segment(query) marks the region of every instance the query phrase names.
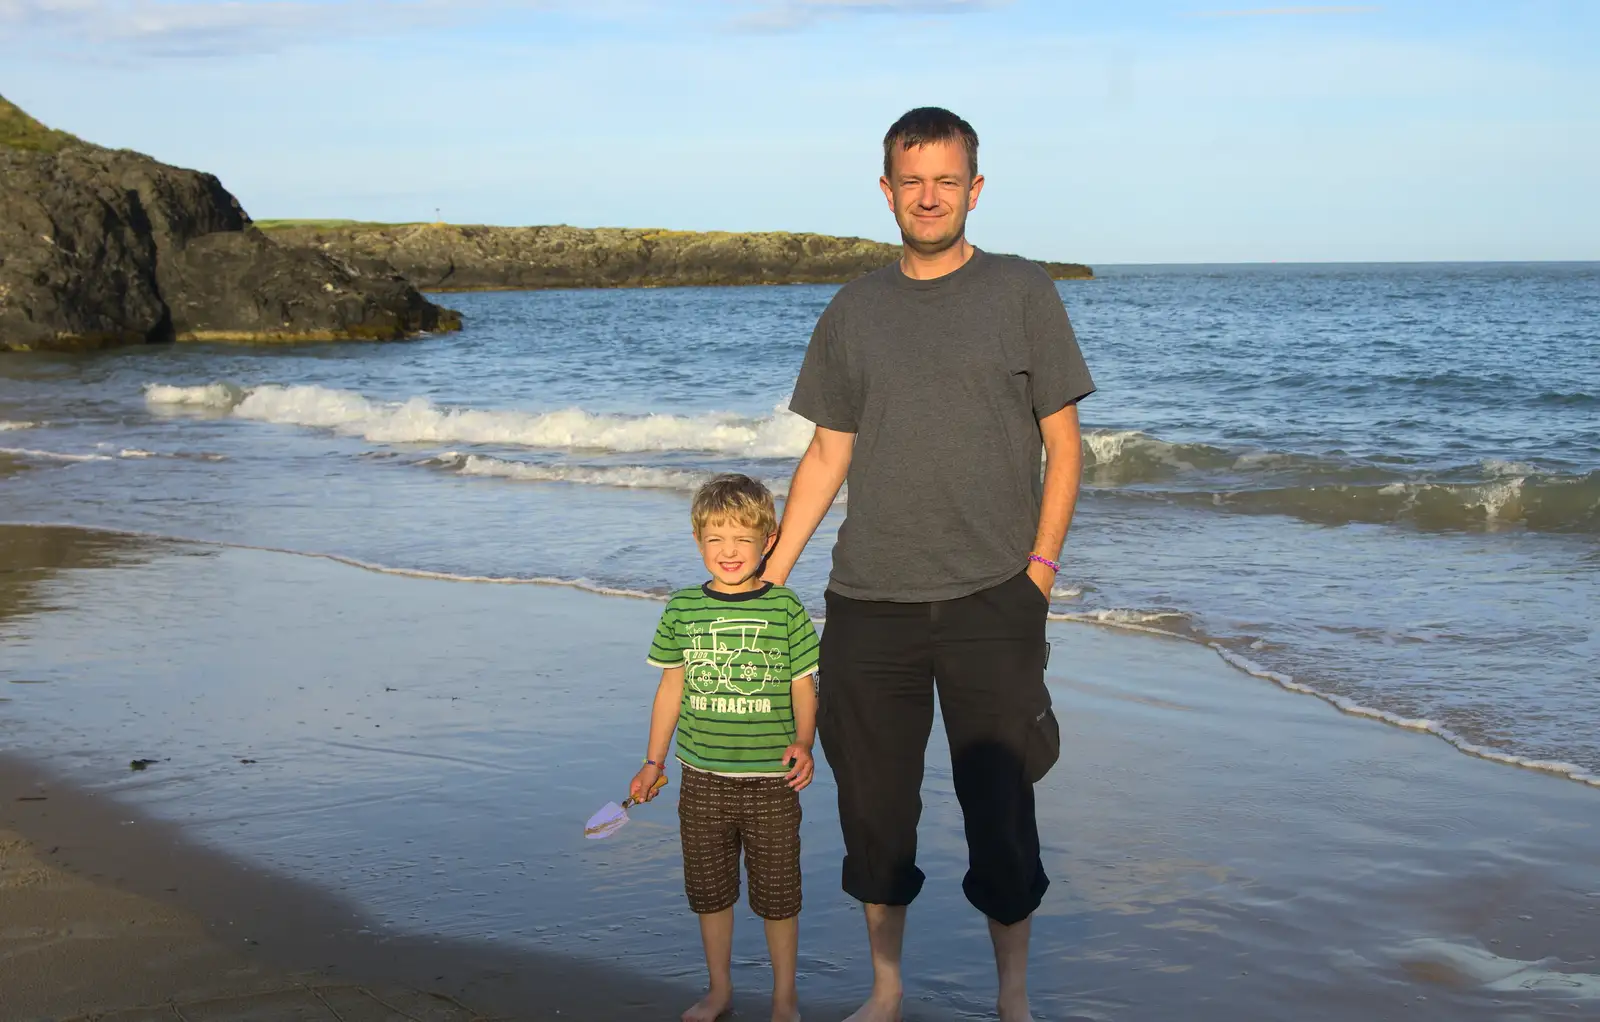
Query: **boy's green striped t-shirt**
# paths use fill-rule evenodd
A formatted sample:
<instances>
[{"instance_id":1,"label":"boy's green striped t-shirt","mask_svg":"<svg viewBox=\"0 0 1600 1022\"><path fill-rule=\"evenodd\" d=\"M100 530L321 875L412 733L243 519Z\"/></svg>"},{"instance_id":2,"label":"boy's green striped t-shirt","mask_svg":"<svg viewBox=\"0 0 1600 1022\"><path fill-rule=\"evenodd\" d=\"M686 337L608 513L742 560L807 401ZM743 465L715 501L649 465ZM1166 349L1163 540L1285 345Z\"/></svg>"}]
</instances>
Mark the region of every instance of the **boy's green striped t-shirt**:
<instances>
[{"instance_id":1,"label":"boy's green striped t-shirt","mask_svg":"<svg viewBox=\"0 0 1600 1022\"><path fill-rule=\"evenodd\" d=\"M684 686L678 729L678 758L687 766L709 772L739 776L781 776L787 772L782 753L797 738L790 683L816 671L820 641L803 605L789 588L771 585L747 593L723 594L702 586L675 591L662 616L647 659L654 667L684 667Z\"/></svg>"}]
</instances>

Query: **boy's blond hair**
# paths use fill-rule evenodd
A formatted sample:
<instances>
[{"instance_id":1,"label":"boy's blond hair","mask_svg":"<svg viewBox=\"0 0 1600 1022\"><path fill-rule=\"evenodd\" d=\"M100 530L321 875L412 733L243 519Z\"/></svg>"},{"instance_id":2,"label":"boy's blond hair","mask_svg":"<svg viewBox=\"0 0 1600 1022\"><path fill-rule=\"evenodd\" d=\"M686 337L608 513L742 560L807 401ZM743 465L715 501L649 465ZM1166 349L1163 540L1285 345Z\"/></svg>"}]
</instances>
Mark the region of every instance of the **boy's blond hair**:
<instances>
[{"instance_id":1,"label":"boy's blond hair","mask_svg":"<svg viewBox=\"0 0 1600 1022\"><path fill-rule=\"evenodd\" d=\"M691 519L695 536L700 536L707 524L714 522L728 522L760 531L766 537L776 532L776 515L774 498L768 488L758 481L742 474L720 474L702 485L696 493L691 506Z\"/></svg>"}]
</instances>

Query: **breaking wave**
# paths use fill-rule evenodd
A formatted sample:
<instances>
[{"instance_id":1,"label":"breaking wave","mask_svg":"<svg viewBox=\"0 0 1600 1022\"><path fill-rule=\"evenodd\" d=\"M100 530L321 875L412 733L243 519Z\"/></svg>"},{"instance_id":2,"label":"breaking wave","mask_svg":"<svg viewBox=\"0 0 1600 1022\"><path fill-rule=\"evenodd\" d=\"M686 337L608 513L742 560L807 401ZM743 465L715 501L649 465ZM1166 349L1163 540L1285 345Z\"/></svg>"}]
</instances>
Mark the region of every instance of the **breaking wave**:
<instances>
[{"instance_id":1,"label":"breaking wave","mask_svg":"<svg viewBox=\"0 0 1600 1022\"><path fill-rule=\"evenodd\" d=\"M447 452L424 460L421 464L450 471L460 476L530 482L545 482L636 489L653 489L692 493L715 474L711 471L628 465L588 465L532 463L481 455ZM790 479L786 471L783 475L760 479L779 500L786 498ZM843 487L835 502L841 504L847 501L847 487Z\"/></svg>"},{"instance_id":2,"label":"breaking wave","mask_svg":"<svg viewBox=\"0 0 1600 1022\"><path fill-rule=\"evenodd\" d=\"M809 442L812 427L803 419L779 407L771 416L756 418L714 413L690 416L651 414L634 416L590 413L577 408L540 413L443 407L419 396L399 403L374 400L354 392L311 385L293 386L267 385L246 388L222 383L191 387L149 385L144 393L150 406L207 411L241 419L325 429L379 443L483 444L532 448L632 452L699 451L750 457L799 457Z\"/></svg>"},{"instance_id":3,"label":"breaking wave","mask_svg":"<svg viewBox=\"0 0 1600 1022\"><path fill-rule=\"evenodd\" d=\"M1565 473L1530 464L1493 459L1440 471L1358 458L1166 441L1134 430L1088 430L1084 437L1084 484L1089 491L1232 513L1286 515L1321 524L1406 524L1429 530L1520 528L1557 532L1600 532L1600 472ZM724 413L619 415L572 408L541 413L442 406L422 397L383 402L352 391L321 387L214 383L197 386L148 385L144 395L152 409L323 429L381 444L481 445L504 448L626 454L700 453L720 458L796 459L805 451L812 426L780 405L769 416L751 417ZM460 476L690 491L712 473L675 467L550 465L453 451L442 456ZM786 469L767 481L780 494L787 486Z\"/></svg>"},{"instance_id":4,"label":"breaking wave","mask_svg":"<svg viewBox=\"0 0 1600 1022\"><path fill-rule=\"evenodd\" d=\"M1108 626L1124 630L1140 631L1183 638L1194 638L1196 634L1192 619L1184 612L1172 610L1145 610L1114 608L1104 608L1073 612L1050 612L1050 620L1070 621ZM1052 601L1070 598L1059 588L1052 591Z\"/></svg>"},{"instance_id":5,"label":"breaking wave","mask_svg":"<svg viewBox=\"0 0 1600 1022\"><path fill-rule=\"evenodd\" d=\"M117 458L139 460L152 458L163 459L192 460L218 462L228 460L227 456L219 453L205 452L169 452L153 451L137 448L123 448L118 451Z\"/></svg>"},{"instance_id":6,"label":"breaking wave","mask_svg":"<svg viewBox=\"0 0 1600 1022\"><path fill-rule=\"evenodd\" d=\"M1518 527L1544 532L1600 533L1600 470L1583 475L1535 472L1464 482L1399 481L1378 485L1309 485L1218 491L1144 490L1137 496L1235 513L1286 515L1321 524L1404 524L1440 531Z\"/></svg>"},{"instance_id":7,"label":"breaking wave","mask_svg":"<svg viewBox=\"0 0 1600 1022\"><path fill-rule=\"evenodd\" d=\"M0 453L17 457L45 461L68 463L101 462L120 460L141 460L154 458L211 461L227 461L226 455L206 452L160 452L134 448L121 448L114 453L72 453L26 448L0 447Z\"/></svg>"},{"instance_id":8,"label":"breaking wave","mask_svg":"<svg viewBox=\"0 0 1600 1022\"><path fill-rule=\"evenodd\" d=\"M1273 451L1233 449L1198 443L1170 443L1137 431L1090 431L1085 436L1085 487L1095 490L1227 512L1286 515L1321 524L1407 524L1430 530L1489 529L1512 526L1550 532L1600 532L1600 470L1582 474L1553 471L1529 463L1491 459L1442 471L1430 471L1354 459Z\"/></svg>"},{"instance_id":9,"label":"breaking wave","mask_svg":"<svg viewBox=\"0 0 1600 1022\"><path fill-rule=\"evenodd\" d=\"M0 447L0 453L17 457L48 461L77 463L115 460L112 456L101 454L76 454L26 448Z\"/></svg>"},{"instance_id":10,"label":"breaking wave","mask_svg":"<svg viewBox=\"0 0 1600 1022\"><path fill-rule=\"evenodd\" d=\"M582 466L517 462L488 456L450 452L427 460L426 464L447 469L463 476L539 482L555 482L614 487L659 489L691 492L712 476L709 472L635 466Z\"/></svg>"}]
</instances>

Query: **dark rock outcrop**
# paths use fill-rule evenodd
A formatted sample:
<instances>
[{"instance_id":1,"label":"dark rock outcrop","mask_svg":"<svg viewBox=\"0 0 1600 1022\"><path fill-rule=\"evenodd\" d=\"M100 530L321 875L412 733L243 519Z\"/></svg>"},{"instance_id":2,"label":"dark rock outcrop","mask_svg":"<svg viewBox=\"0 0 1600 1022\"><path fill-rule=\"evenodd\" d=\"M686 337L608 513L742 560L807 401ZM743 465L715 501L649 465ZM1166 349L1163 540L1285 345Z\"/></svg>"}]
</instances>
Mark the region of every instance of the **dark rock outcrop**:
<instances>
[{"instance_id":1,"label":"dark rock outcrop","mask_svg":"<svg viewBox=\"0 0 1600 1022\"><path fill-rule=\"evenodd\" d=\"M845 282L895 261L901 253L899 247L862 239L812 234L701 232L614 228L585 229L566 226L504 227L433 224L386 225L339 222L264 221L261 225L275 240L332 254L355 265L388 264L419 288L432 291L613 287L692 286ZM1091 279L1092 270L1079 264L1042 263L1058 279Z\"/></svg>"},{"instance_id":2,"label":"dark rock outcrop","mask_svg":"<svg viewBox=\"0 0 1600 1022\"><path fill-rule=\"evenodd\" d=\"M370 261L358 268L316 250L277 244L254 227L236 199L212 175L168 166L140 153L98 147L43 127L0 97L0 350L73 350L177 340L292 341L405 338L421 332L460 328L460 315L431 304L394 270Z\"/></svg>"}]
</instances>

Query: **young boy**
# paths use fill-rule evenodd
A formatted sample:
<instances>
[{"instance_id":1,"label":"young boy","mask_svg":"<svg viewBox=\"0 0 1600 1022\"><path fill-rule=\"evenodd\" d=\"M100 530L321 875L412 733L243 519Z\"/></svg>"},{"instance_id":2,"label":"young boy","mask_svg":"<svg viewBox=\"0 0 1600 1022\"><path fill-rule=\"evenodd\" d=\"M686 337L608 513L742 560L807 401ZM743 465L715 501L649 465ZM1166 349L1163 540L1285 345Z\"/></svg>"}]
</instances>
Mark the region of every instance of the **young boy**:
<instances>
[{"instance_id":1,"label":"young boy","mask_svg":"<svg viewBox=\"0 0 1600 1022\"><path fill-rule=\"evenodd\" d=\"M773 496L762 484L742 475L722 475L701 486L691 505L692 530L711 578L702 585L674 592L662 616L646 662L663 669L653 708L646 762L631 784L631 796L644 802L653 798L676 729L682 774L679 812L685 881L690 908L698 915L710 981L708 995L682 1015L684 1022L713 1022L730 1009L733 911L740 894L739 853L744 849L751 909L764 920L774 977L773 1022L795 1022L799 1018L795 977L801 889L799 793L813 780L818 638L804 607L791 590L760 581L760 570L777 537Z\"/></svg>"}]
</instances>

